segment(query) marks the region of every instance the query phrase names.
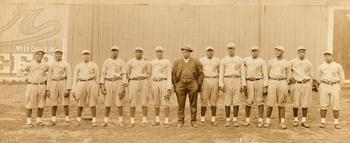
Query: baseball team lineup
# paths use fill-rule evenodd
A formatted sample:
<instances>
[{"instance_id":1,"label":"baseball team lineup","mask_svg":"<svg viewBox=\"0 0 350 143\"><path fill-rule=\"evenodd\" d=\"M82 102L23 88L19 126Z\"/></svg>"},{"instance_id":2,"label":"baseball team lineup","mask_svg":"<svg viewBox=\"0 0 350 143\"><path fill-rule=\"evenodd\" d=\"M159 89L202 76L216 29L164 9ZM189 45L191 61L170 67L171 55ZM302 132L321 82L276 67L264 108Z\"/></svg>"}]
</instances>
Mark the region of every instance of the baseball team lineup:
<instances>
[{"instance_id":1,"label":"baseball team lineup","mask_svg":"<svg viewBox=\"0 0 350 143\"><path fill-rule=\"evenodd\" d=\"M82 113L85 107L90 107L92 127L108 127L111 108L117 108L118 125L122 127L126 124L123 111L128 107L130 115L130 120L127 127L135 127L135 120L136 108L141 107L142 115L141 126L148 126L148 111L150 107L155 113L151 126L159 126L170 127L170 98L175 95L177 100L178 116L176 125L179 129L184 126L186 100L189 99L190 117L190 127L197 128L207 124L207 109L211 114L210 125L215 126L221 126L216 119L218 104L219 93L223 92L223 102L226 122L221 125L227 127L251 126L253 123L258 128L270 128L273 109L278 113L280 129L288 129L285 114L286 110L287 98L290 94L292 98L293 127L301 126L305 128L311 128L307 119L312 99L313 84L315 84L318 90L320 122L317 126L321 128L326 128L326 116L328 109L332 111L335 129L341 129L339 118L341 107L341 87L345 79L343 67L333 60L333 52L329 50L323 52L324 62L316 69L307 58L307 47L301 46L294 49L298 56L290 61L284 58L285 47L281 46L274 47L275 57L267 61L260 57L260 49L257 45L250 47L250 56L242 57L236 53L237 47L232 41L226 45L226 56L221 58L215 57L215 49L209 46L204 49L206 54L200 59L193 58L190 53L195 52L190 46L185 46L180 49L182 56L173 62L167 59L165 55L166 51L161 45L154 48L155 58L151 60L143 58L144 51L142 47L134 48L135 57L127 61L119 57L119 46L110 46L110 55L103 63L101 67L91 60L92 51L86 50L81 51L81 61L73 69L67 61L63 60L63 50L57 48L54 54L54 62L49 64L43 61L45 51L39 48L35 51L33 60L25 65L20 71L24 73L27 84L25 94L25 105L26 119L25 128L35 127L32 121L32 110L37 109L36 126L55 126L57 122L57 108L63 106L64 116L64 125L71 126L69 107L73 98L76 103L77 109L76 119L72 122L72 126L79 127L82 123ZM50 101L51 111L51 120L46 124L42 119L47 100ZM103 122L99 126L96 115L96 106L104 106L104 115ZM245 120L242 125L238 119L239 110L243 103L245 113ZM257 106L257 121L251 121L251 114L252 106ZM200 119L197 123L197 105L200 106ZM103 95L103 105L98 104L98 97ZM160 114L164 114L164 119L160 120ZM302 112L301 117L299 117L299 110ZM200 104L196 103L200 97ZM127 104L122 101L128 99Z\"/></svg>"}]
</instances>

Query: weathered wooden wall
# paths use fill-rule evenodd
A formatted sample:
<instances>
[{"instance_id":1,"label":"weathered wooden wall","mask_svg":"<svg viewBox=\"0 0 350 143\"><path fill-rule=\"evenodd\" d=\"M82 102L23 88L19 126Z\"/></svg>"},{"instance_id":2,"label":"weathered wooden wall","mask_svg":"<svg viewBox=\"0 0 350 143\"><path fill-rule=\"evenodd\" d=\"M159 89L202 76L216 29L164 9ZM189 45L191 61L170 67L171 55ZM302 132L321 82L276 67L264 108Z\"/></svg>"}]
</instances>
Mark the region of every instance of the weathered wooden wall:
<instances>
[{"instance_id":1,"label":"weathered wooden wall","mask_svg":"<svg viewBox=\"0 0 350 143\"><path fill-rule=\"evenodd\" d=\"M81 49L88 49L93 51L93 60L100 64L108 57L109 48L113 45L118 45L121 49L121 57L127 60L133 57L133 49L137 46L142 46L145 50L145 57L153 58L153 48L158 45L165 47L168 58L172 60L179 57L181 47L185 45L191 45L195 51L194 56L198 58L204 55L204 47L213 46L216 50L217 57L224 57L226 49L224 45L233 40L238 46L238 54L243 57L248 56L250 47L254 45L260 46L262 50L262 57L267 60L273 57L273 47L280 44L286 48L286 59L295 58L297 45L305 45L308 49L308 56L316 68L322 61L322 52L329 47L329 11L331 7L345 7L350 6L350 2L345 0L332 1L328 0L234 0L220 0L216 1L206 0L176 0L172 1L152 0L147 1L141 0L66 0L1 0L0 5L5 7L9 5L13 7L29 4L29 6L43 8L44 10L37 18L36 24L49 19L59 19L62 24L60 35L55 38L61 40L58 45L66 50L68 60L74 65L79 62ZM334 48L337 55L336 59L344 64L349 64L343 60L346 46L338 46ZM19 34L0 33L0 40L10 37L15 39ZM0 28L4 23L4 19L0 19ZM11 12L6 11L5 15L11 16ZM40 40L33 40L32 43L40 43Z\"/></svg>"}]
</instances>

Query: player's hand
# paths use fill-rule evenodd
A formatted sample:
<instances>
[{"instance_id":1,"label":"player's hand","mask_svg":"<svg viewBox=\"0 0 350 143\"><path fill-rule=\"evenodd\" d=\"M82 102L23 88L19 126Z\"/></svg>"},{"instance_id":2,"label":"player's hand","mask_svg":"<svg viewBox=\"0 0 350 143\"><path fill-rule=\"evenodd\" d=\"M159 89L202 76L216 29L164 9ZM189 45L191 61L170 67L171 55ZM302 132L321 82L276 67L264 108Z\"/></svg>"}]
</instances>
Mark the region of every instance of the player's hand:
<instances>
[{"instance_id":1,"label":"player's hand","mask_svg":"<svg viewBox=\"0 0 350 143\"><path fill-rule=\"evenodd\" d=\"M198 92L202 92L202 87L200 83L198 86Z\"/></svg>"},{"instance_id":2,"label":"player's hand","mask_svg":"<svg viewBox=\"0 0 350 143\"><path fill-rule=\"evenodd\" d=\"M67 89L64 94L64 97L69 97L70 91L71 90Z\"/></svg>"},{"instance_id":3,"label":"player's hand","mask_svg":"<svg viewBox=\"0 0 350 143\"><path fill-rule=\"evenodd\" d=\"M77 98L75 92L71 92L72 97L77 101Z\"/></svg>"},{"instance_id":4,"label":"player's hand","mask_svg":"<svg viewBox=\"0 0 350 143\"><path fill-rule=\"evenodd\" d=\"M167 89L167 95L171 96L172 92L172 90L171 89Z\"/></svg>"},{"instance_id":5,"label":"player's hand","mask_svg":"<svg viewBox=\"0 0 350 143\"><path fill-rule=\"evenodd\" d=\"M244 93L245 92L246 92L247 87L243 85L242 84L240 92Z\"/></svg>"},{"instance_id":6,"label":"player's hand","mask_svg":"<svg viewBox=\"0 0 350 143\"><path fill-rule=\"evenodd\" d=\"M100 86L101 92L103 95L106 95L106 89L104 85L102 85Z\"/></svg>"},{"instance_id":7,"label":"player's hand","mask_svg":"<svg viewBox=\"0 0 350 143\"><path fill-rule=\"evenodd\" d=\"M121 90L121 91L119 95L119 99L121 100L125 97L126 93L125 87L124 86Z\"/></svg>"},{"instance_id":8,"label":"player's hand","mask_svg":"<svg viewBox=\"0 0 350 143\"><path fill-rule=\"evenodd\" d=\"M220 86L219 89L220 91L225 92L225 90L223 86Z\"/></svg>"},{"instance_id":9,"label":"player's hand","mask_svg":"<svg viewBox=\"0 0 350 143\"><path fill-rule=\"evenodd\" d=\"M45 95L48 97L50 97L50 93L49 90L46 90Z\"/></svg>"},{"instance_id":10,"label":"player's hand","mask_svg":"<svg viewBox=\"0 0 350 143\"><path fill-rule=\"evenodd\" d=\"M267 86L264 86L263 89L263 95L267 95L268 91Z\"/></svg>"}]
</instances>

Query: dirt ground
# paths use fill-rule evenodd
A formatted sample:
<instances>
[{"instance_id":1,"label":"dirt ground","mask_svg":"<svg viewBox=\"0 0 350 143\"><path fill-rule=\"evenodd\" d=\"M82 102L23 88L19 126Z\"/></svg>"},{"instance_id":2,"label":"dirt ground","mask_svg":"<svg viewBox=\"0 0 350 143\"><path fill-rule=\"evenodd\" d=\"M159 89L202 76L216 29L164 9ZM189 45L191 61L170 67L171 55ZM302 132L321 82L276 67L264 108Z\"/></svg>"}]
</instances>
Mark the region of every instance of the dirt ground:
<instances>
[{"instance_id":1,"label":"dirt ground","mask_svg":"<svg viewBox=\"0 0 350 143\"><path fill-rule=\"evenodd\" d=\"M319 100L317 92L314 94L313 103L310 110L309 119L311 128L307 129L300 127L292 127L292 110L290 105L288 105L286 117L288 128L287 130L281 130L278 125L277 110L274 110L271 128L256 128L256 109L253 108L254 112L252 116L252 125L248 127L241 126L237 128L232 127L228 128L224 127L224 110L222 104L222 96L220 97L217 118L218 122L218 126L214 127L208 123L204 126L197 128L191 128L189 125L189 109L186 107L186 122L183 128L176 128L177 113L177 109L175 96L172 96L171 116L171 124L169 128L165 128L161 126L155 127L151 126L153 112L152 108L149 108L149 125L145 127L141 126L141 114L139 108L137 112L136 126L132 128L128 128L129 120L129 115L128 108L124 108L126 126L122 128L117 125L116 109L112 110L110 126L105 128L99 127L92 127L91 121L83 120L83 125L77 128L63 125L63 110L61 106L58 111L58 125L51 127L35 127L28 129L22 127L25 125L24 94L25 85L0 85L0 143L11 142L42 143L59 142L76 143L76 142L89 143L104 142L102 143L115 142L184 142L192 143L213 142L223 143L234 142L304 142L310 143L315 142L349 142L350 136L350 98L349 89L344 89L342 97L343 103L343 107L341 113L341 120L342 129L338 130L334 129L332 114L328 111L327 120L327 125L325 129L318 128L319 120ZM98 123L101 124L103 120L103 108L101 96L98 108ZM50 108L47 106L44 113L44 122L50 121ZM76 108L74 101L72 99L71 117L71 121L75 120ZM242 124L244 120L244 106L241 105L239 119ZM89 117L89 110L84 110L83 117ZM37 114L33 114L33 122ZM209 115L207 121L211 119Z\"/></svg>"}]
</instances>

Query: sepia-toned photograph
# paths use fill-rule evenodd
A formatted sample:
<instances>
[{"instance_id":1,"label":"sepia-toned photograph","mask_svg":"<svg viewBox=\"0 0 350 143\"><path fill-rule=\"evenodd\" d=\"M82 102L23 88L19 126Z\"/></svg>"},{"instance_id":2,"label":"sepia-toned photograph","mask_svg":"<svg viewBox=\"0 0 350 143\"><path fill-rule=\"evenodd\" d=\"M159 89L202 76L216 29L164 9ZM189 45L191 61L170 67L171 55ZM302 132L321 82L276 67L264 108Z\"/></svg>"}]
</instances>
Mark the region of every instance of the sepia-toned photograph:
<instances>
[{"instance_id":1,"label":"sepia-toned photograph","mask_svg":"<svg viewBox=\"0 0 350 143\"><path fill-rule=\"evenodd\" d=\"M0 143L302 143L350 143L350 0L0 0Z\"/></svg>"}]
</instances>

